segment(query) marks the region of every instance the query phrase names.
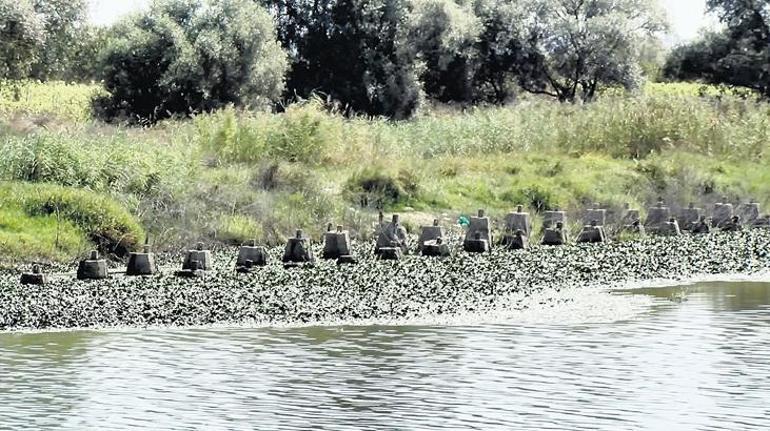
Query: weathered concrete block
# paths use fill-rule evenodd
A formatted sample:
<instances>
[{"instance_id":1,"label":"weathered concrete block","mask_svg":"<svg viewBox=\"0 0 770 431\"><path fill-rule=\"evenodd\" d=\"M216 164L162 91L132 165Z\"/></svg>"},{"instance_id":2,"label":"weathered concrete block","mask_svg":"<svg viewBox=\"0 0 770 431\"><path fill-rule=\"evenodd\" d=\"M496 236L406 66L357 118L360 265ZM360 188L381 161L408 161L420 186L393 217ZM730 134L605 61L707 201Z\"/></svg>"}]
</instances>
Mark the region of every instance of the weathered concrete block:
<instances>
[{"instance_id":1,"label":"weathered concrete block","mask_svg":"<svg viewBox=\"0 0 770 431\"><path fill-rule=\"evenodd\" d=\"M760 204L752 201L746 204L741 205L738 211L738 214L742 223L749 226L753 225L757 220L761 219L760 208Z\"/></svg>"},{"instance_id":2,"label":"weathered concrete block","mask_svg":"<svg viewBox=\"0 0 770 431\"><path fill-rule=\"evenodd\" d=\"M417 251L422 252L427 242L442 239L446 236L443 228L439 224L439 220L435 219L432 226L422 226L418 241Z\"/></svg>"},{"instance_id":3,"label":"weathered concrete block","mask_svg":"<svg viewBox=\"0 0 770 431\"><path fill-rule=\"evenodd\" d=\"M741 221L740 216L734 215L728 222L723 224L720 229L725 232L737 232L743 229Z\"/></svg>"},{"instance_id":4,"label":"weathered concrete block","mask_svg":"<svg viewBox=\"0 0 770 431\"><path fill-rule=\"evenodd\" d=\"M665 222L656 232L658 234L664 236L677 236L681 235L681 231L678 223L676 219L670 217L669 221Z\"/></svg>"},{"instance_id":5,"label":"weathered concrete block","mask_svg":"<svg viewBox=\"0 0 770 431\"><path fill-rule=\"evenodd\" d=\"M482 253L489 252L491 249L487 240L483 239L469 239L464 242L464 250L469 253Z\"/></svg>"},{"instance_id":6,"label":"weathered concrete block","mask_svg":"<svg viewBox=\"0 0 770 431\"><path fill-rule=\"evenodd\" d=\"M422 254L425 256L436 257L447 257L451 256L451 249L449 245L444 242L442 238L440 238L430 241L426 241L422 250Z\"/></svg>"},{"instance_id":7,"label":"weathered concrete block","mask_svg":"<svg viewBox=\"0 0 770 431\"><path fill-rule=\"evenodd\" d=\"M204 250L204 243L198 243L195 249L188 250L182 268L184 270L200 270L207 271L213 269L213 264L212 255L210 250Z\"/></svg>"},{"instance_id":8,"label":"weathered concrete block","mask_svg":"<svg viewBox=\"0 0 770 431\"><path fill-rule=\"evenodd\" d=\"M670 208L663 203L663 201L659 201L655 206L648 209L648 215L645 223L645 227L649 232L657 233L665 228L665 224L671 219L671 215Z\"/></svg>"},{"instance_id":9,"label":"weathered concrete block","mask_svg":"<svg viewBox=\"0 0 770 431\"><path fill-rule=\"evenodd\" d=\"M378 260L400 260L401 256L401 249L397 247L384 247L379 249Z\"/></svg>"},{"instance_id":10,"label":"weathered concrete block","mask_svg":"<svg viewBox=\"0 0 770 431\"><path fill-rule=\"evenodd\" d=\"M712 214L712 226L715 227L720 228L727 223L729 223L734 215L734 209L732 204L726 203L715 203Z\"/></svg>"},{"instance_id":11,"label":"weathered concrete block","mask_svg":"<svg viewBox=\"0 0 770 431\"><path fill-rule=\"evenodd\" d=\"M531 236L531 221L529 213L523 212L523 206L519 205L516 211L506 215L504 222L505 222L505 233L512 233L520 229L527 236Z\"/></svg>"},{"instance_id":12,"label":"weathered concrete block","mask_svg":"<svg viewBox=\"0 0 770 431\"><path fill-rule=\"evenodd\" d=\"M702 214L702 209L695 207L694 203L690 203L688 207L682 210L680 215L679 222L681 229L687 231L691 231L694 225L700 221Z\"/></svg>"},{"instance_id":13,"label":"weathered concrete block","mask_svg":"<svg viewBox=\"0 0 770 431\"><path fill-rule=\"evenodd\" d=\"M31 273L22 273L20 280L20 284L25 285L36 285L41 286L46 284L48 280L46 275L42 273L38 265L34 265Z\"/></svg>"},{"instance_id":14,"label":"weathered concrete block","mask_svg":"<svg viewBox=\"0 0 770 431\"><path fill-rule=\"evenodd\" d=\"M553 211L545 211L543 215L543 229L550 228L554 227L558 223L566 224L566 213L557 209Z\"/></svg>"},{"instance_id":15,"label":"weathered concrete block","mask_svg":"<svg viewBox=\"0 0 770 431\"><path fill-rule=\"evenodd\" d=\"M590 208L585 211L583 220L585 226L591 226L594 222L598 226L605 226L607 217L607 210L599 208L597 204L594 208Z\"/></svg>"},{"instance_id":16,"label":"weathered concrete block","mask_svg":"<svg viewBox=\"0 0 770 431\"><path fill-rule=\"evenodd\" d=\"M251 262L252 266L256 267L261 266L265 266L268 264L269 258L267 250L265 247L253 245L245 245L240 248L239 251L236 263L236 267L246 267L247 262Z\"/></svg>"},{"instance_id":17,"label":"weathered concrete block","mask_svg":"<svg viewBox=\"0 0 770 431\"><path fill-rule=\"evenodd\" d=\"M477 217L470 217L470 224L464 240L464 248L466 251L479 249L481 246L481 241L485 241L486 243L484 252L491 250L492 236L490 229L490 219L485 214L485 210L479 210Z\"/></svg>"},{"instance_id":18,"label":"weathered concrete block","mask_svg":"<svg viewBox=\"0 0 770 431\"><path fill-rule=\"evenodd\" d=\"M327 232L324 236L324 249L322 255L322 259L337 259L342 256L351 254L349 232L343 230L342 226L337 226L336 232Z\"/></svg>"},{"instance_id":19,"label":"weathered concrete block","mask_svg":"<svg viewBox=\"0 0 770 431\"><path fill-rule=\"evenodd\" d=\"M200 269L202 266L201 262L197 261L192 261L190 265L191 265L191 269L187 269L183 269L174 273L176 277L183 278L204 278L206 274L206 270ZM193 268L199 268L197 269L192 269Z\"/></svg>"},{"instance_id":20,"label":"weathered concrete block","mask_svg":"<svg viewBox=\"0 0 770 431\"><path fill-rule=\"evenodd\" d=\"M379 256L384 248L399 248L402 254L408 254L409 250L409 239L406 230L400 223L400 217L397 215L393 215L391 223L384 225L381 224L380 229L375 248L375 254Z\"/></svg>"},{"instance_id":21,"label":"weathered concrete block","mask_svg":"<svg viewBox=\"0 0 770 431\"><path fill-rule=\"evenodd\" d=\"M757 228L769 228L770 226L770 215L765 215L755 220L755 221L752 225L752 227Z\"/></svg>"},{"instance_id":22,"label":"weathered concrete block","mask_svg":"<svg viewBox=\"0 0 770 431\"><path fill-rule=\"evenodd\" d=\"M632 208L630 203L625 203L621 215L620 222L621 226L627 227L633 225L641 220L640 211L637 209Z\"/></svg>"},{"instance_id":23,"label":"weathered concrete block","mask_svg":"<svg viewBox=\"0 0 770 431\"><path fill-rule=\"evenodd\" d=\"M509 250L526 250L529 246L529 237L521 230L516 230L513 234L509 234L504 236L502 242L501 240L501 245L505 248Z\"/></svg>"},{"instance_id":24,"label":"weathered concrete block","mask_svg":"<svg viewBox=\"0 0 770 431\"><path fill-rule=\"evenodd\" d=\"M559 246L567 244L569 239L568 236L567 231L563 223L558 222L555 227L551 228L547 228L544 232L542 241L542 245L553 246Z\"/></svg>"},{"instance_id":25,"label":"weathered concrete block","mask_svg":"<svg viewBox=\"0 0 770 431\"><path fill-rule=\"evenodd\" d=\"M641 222L641 220L637 219L631 223L623 226L624 231L632 233L643 236L646 235L646 230L644 226Z\"/></svg>"},{"instance_id":26,"label":"weathered concrete block","mask_svg":"<svg viewBox=\"0 0 770 431\"><path fill-rule=\"evenodd\" d=\"M358 264L358 261L354 256L350 255L342 255L344 256L340 256L337 260L337 264L340 265L354 265Z\"/></svg>"},{"instance_id":27,"label":"weathered concrete block","mask_svg":"<svg viewBox=\"0 0 770 431\"><path fill-rule=\"evenodd\" d=\"M239 273L244 274L248 274L252 273L255 268L255 263L251 260L245 260L241 265L237 265L236 268L236 272Z\"/></svg>"},{"instance_id":28,"label":"weathered concrete block","mask_svg":"<svg viewBox=\"0 0 770 431\"><path fill-rule=\"evenodd\" d=\"M126 271L126 276L145 276L154 275L157 271L154 255L151 251L149 245L145 245L142 253L130 253Z\"/></svg>"},{"instance_id":29,"label":"weathered concrete block","mask_svg":"<svg viewBox=\"0 0 770 431\"><path fill-rule=\"evenodd\" d=\"M89 259L80 261L77 273L77 280L99 280L108 278L108 273L106 260L100 259L97 251L92 251Z\"/></svg>"},{"instance_id":30,"label":"weathered concrete block","mask_svg":"<svg viewBox=\"0 0 770 431\"><path fill-rule=\"evenodd\" d=\"M690 230L691 233L696 234L706 234L710 232L711 228L709 222L704 215L701 215L696 223L693 224Z\"/></svg>"},{"instance_id":31,"label":"weathered concrete block","mask_svg":"<svg viewBox=\"0 0 770 431\"><path fill-rule=\"evenodd\" d=\"M302 230L297 230L295 237L288 240L282 260L283 263L294 263L298 264L307 263L314 263L315 259L309 240L305 238Z\"/></svg>"},{"instance_id":32,"label":"weathered concrete block","mask_svg":"<svg viewBox=\"0 0 770 431\"><path fill-rule=\"evenodd\" d=\"M597 222L592 222L592 224L584 227L580 233L577 240L578 243L603 243L607 241L607 238L603 226L599 226Z\"/></svg>"}]
</instances>

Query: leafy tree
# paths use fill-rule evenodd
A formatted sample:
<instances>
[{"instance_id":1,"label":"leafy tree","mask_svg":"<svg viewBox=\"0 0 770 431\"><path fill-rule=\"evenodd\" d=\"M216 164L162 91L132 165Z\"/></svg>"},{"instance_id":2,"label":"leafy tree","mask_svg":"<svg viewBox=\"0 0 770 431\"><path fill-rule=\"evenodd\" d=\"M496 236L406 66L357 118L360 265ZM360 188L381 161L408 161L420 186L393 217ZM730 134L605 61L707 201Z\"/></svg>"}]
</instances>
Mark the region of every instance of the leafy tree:
<instances>
[{"instance_id":1,"label":"leafy tree","mask_svg":"<svg viewBox=\"0 0 770 431\"><path fill-rule=\"evenodd\" d=\"M35 13L32 3L27 0L0 0L0 79L18 79L26 77L30 67L35 60L38 51L45 41L45 33L43 23L39 16Z\"/></svg>"},{"instance_id":2,"label":"leafy tree","mask_svg":"<svg viewBox=\"0 0 770 431\"><path fill-rule=\"evenodd\" d=\"M46 37L45 43L39 52L37 60L33 65L31 71L31 77L41 80L52 79L67 79L72 77L70 72L76 55L82 44L86 43L88 34L87 27L87 8L88 4L86 0L33 0L34 10L43 19Z\"/></svg>"},{"instance_id":3,"label":"leafy tree","mask_svg":"<svg viewBox=\"0 0 770 431\"><path fill-rule=\"evenodd\" d=\"M481 24L470 5L461 5L452 0L414 0L412 4L410 28L408 40L412 42L410 46L415 50L415 56L423 63L420 78L426 93L429 97L442 102L471 102L474 98L474 78L476 71L476 44L482 28Z\"/></svg>"},{"instance_id":4,"label":"leafy tree","mask_svg":"<svg viewBox=\"0 0 770 431\"><path fill-rule=\"evenodd\" d=\"M155 121L175 115L189 115L213 110L229 104L250 107L265 107L277 100L283 89L283 76L287 67L285 55L275 40L274 28L268 14L251 0L160 0L155 2L147 13L136 15L118 24L103 56L103 76L108 96L95 101L96 111L106 118L124 117L142 121Z\"/></svg>"},{"instance_id":5,"label":"leafy tree","mask_svg":"<svg viewBox=\"0 0 770 431\"><path fill-rule=\"evenodd\" d=\"M524 48L529 45L528 40L524 33L525 8L522 7L522 2L513 2L506 0L477 0L474 5L474 12L481 24L481 31L475 45L477 65L474 72L473 83L476 101L482 101L494 103L502 103L512 98L516 90L517 81L520 73L529 71L531 50Z\"/></svg>"},{"instance_id":6,"label":"leafy tree","mask_svg":"<svg viewBox=\"0 0 770 431\"><path fill-rule=\"evenodd\" d=\"M708 0L708 6L712 12L716 12L726 28L722 31L706 33L699 40L676 48L667 59L664 74L667 78L686 80L698 79L708 83L744 87L758 92L766 98L770 97L770 2L757 0Z\"/></svg>"},{"instance_id":7,"label":"leafy tree","mask_svg":"<svg viewBox=\"0 0 770 431\"><path fill-rule=\"evenodd\" d=\"M526 63L518 65L519 84L525 91L551 96L561 101L591 101L595 96L599 85L620 86L629 89L637 87L641 83L640 48L649 39L665 28L665 21L656 3L648 0L534 0L529 2L523 41Z\"/></svg>"},{"instance_id":8,"label":"leafy tree","mask_svg":"<svg viewBox=\"0 0 770 431\"><path fill-rule=\"evenodd\" d=\"M421 87L418 77L417 61L407 39L409 18L406 0L320 0L311 2L306 0L263 0L273 14L279 29L279 39L290 56L292 67L286 84L290 93L301 98L307 98L314 94L324 95L329 101L337 102L346 114L361 113L385 116L396 119L406 118L416 111L421 99Z\"/></svg>"}]
</instances>

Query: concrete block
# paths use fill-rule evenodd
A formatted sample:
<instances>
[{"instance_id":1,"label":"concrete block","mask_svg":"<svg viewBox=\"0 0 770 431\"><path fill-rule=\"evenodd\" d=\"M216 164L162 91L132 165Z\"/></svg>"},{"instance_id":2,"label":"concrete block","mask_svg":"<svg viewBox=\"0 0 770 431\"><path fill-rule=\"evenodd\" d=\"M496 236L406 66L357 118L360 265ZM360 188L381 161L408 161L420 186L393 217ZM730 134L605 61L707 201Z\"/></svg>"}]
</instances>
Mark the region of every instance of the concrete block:
<instances>
[{"instance_id":1,"label":"concrete block","mask_svg":"<svg viewBox=\"0 0 770 431\"><path fill-rule=\"evenodd\" d=\"M380 231L377 240L375 250L375 255L380 255L382 249L391 248L399 248L402 254L408 254L409 250L409 239L405 228L400 223L400 217L397 215L393 215L391 223L384 225L380 225Z\"/></svg>"},{"instance_id":2,"label":"concrete block","mask_svg":"<svg viewBox=\"0 0 770 431\"><path fill-rule=\"evenodd\" d=\"M595 222L597 226L605 226L607 218L607 210L599 208L598 204L593 208L587 209L584 214L583 222L585 226L590 226Z\"/></svg>"},{"instance_id":3,"label":"concrete block","mask_svg":"<svg viewBox=\"0 0 770 431\"><path fill-rule=\"evenodd\" d=\"M175 272L175 276L182 278L204 278L206 274L206 271L199 269L183 269ZM198 266L201 263L196 261Z\"/></svg>"},{"instance_id":4,"label":"concrete block","mask_svg":"<svg viewBox=\"0 0 770 431\"><path fill-rule=\"evenodd\" d=\"M36 285L41 286L46 284L48 280L46 275L42 273L38 265L34 265L31 273L24 273L21 275L20 282L23 285Z\"/></svg>"},{"instance_id":5,"label":"concrete block","mask_svg":"<svg viewBox=\"0 0 770 431\"><path fill-rule=\"evenodd\" d=\"M696 223L693 224L690 229L690 232L694 234L705 234L710 233L711 227L709 222L704 215L701 215Z\"/></svg>"},{"instance_id":6,"label":"concrete block","mask_svg":"<svg viewBox=\"0 0 770 431\"><path fill-rule=\"evenodd\" d=\"M520 229L527 236L531 236L531 221L529 213L523 211L523 206L519 205L516 211L506 215L504 222L505 222L505 233L512 233Z\"/></svg>"},{"instance_id":7,"label":"concrete block","mask_svg":"<svg viewBox=\"0 0 770 431\"><path fill-rule=\"evenodd\" d=\"M566 213L557 209L553 211L545 211L543 215L543 229L550 228L554 227L558 223L566 224Z\"/></svg>"},{"instance_id":8,"label":"concrete block","mask_svg":"<svg viewBox=\"0 0 770 431\"><path fill-rule=\"evenodd\" d=\"M724 225L730 222L734 214L734 209L732 204L726 203L715 203L712 214L712 227L720 228Z\"/></svg>"},{"instance_id":9,"label":"concrete block","mask_svg":"<svg viewBox=\"0 0 770 431\"><path fill-rule=\"evenodd\" d=\"M126 273L127 276L147 276L157 274L157 269L153 253L151 251L149 245L145 245L142 253L130 253Z\"/></svg>"},{"instance_id":10,"label":"concrete block","mask_svg":"<svg viewBox=\"0 0 770 431\"><path fill-rule=\"evenodd\" d=\"M204 250L204 243L198 243L195 249L188 250L182 268L184 270L200 270L207 271L213 269L213 264L212 255L210 250Z\"/></svg>"},{"instance_id":11,"label":"concrete block","mask_svg":"<svg viewBox=\"0 0 770 431\"><path fill-rule=\"evenodd\" d=\"M337 230L334 232L326 232L324 236L324 247L322 255L322 259L337 259L342 256L351 254L349 232L347 231L343 231L343 226L337 226Z\"/></svg>"},{"instance_id":12,"label":"concrete block","mask_svg":"<svg viewBox=\"0 0 770 431\"><path fill-rule=\"evenodd\" d=\"M665 222L656 232L658 234L664 236L677 236L681 235L681 231L678 223L676 219L670 217L669 221Z\"/></svg>"},{"instance_id":13,"label":"concrete block","mask_svg":"<svg viewBox=\"0 0 770 431\"><path fill-rule=\"evenodd\" d=\"M251 245L245 245L240 248L239 251L236 263L236 267L241 267L246 266L247 262L250 261L254 267L267 265L269 260L269 256L266 248L261 246Z\"/></svg>"},{"instance_id":14,"label":"concrete block","mask_svg":"<svg viewBox=\"0 0 770 431\"><path fill-rule=\"evenodd\" d=\"M656 205L648 209L648 215L645 223L645 227L648 231L656 233L662 229L664 229L664 225L671 219L671 213L670 208L663 203L663 201L659 201Z\"/></svg>"},{"instance_id":15,"label":"concrete block","mask_svg":"<svg viewBox=\"0 0 770 431\"><path fill-rule=\"evenodd\" d=\"M723 224L720 229L725 232L737 232L743 230L741 219L739 215L734 215L728 222Z\"/></svg>"},{"instance_id":16,"label":"concrete block","mask_svg":"<svg viewBox=\"0 0 770 431\"><path fill-rule=\"evenodd\" d=\"M397 247L384 247L379 249L378 260L400 260L401 256L401 249Z\"/></svg>"},{"instance_id":17,"label":"concrete block","mask_svg":"<svg viewBox=\"0 0 770 431\"><path fill-rule=\"evenodd\" d=\"M592 224L584 227L580 233L577 240L578 243L603 243L607 241L607 238L603 226L598 225L596 222L592 222Z\"/></svg>"},{"instance_id":18,"label":"concrete block","mask_svg":"<svg viewBox=\"0 0 770 431\"><path fill-rule=\"evenodd\" d=\"M304 237L304 232L301 230L297 230L295 237L288 240L282 260L283 263L288 264L296 263L295 264L309 263L311 264L315 262L315 258L309 240Z\"/></svg>"},{"instance_id":19,"label":"concrete block","mask_svg":"<svg viewBox=\"0 0 770 431\"><path fill-rule=\"evenodd\" d=\"M701 218L702 214L702 209L695 207L694 203L690 203L688 207L682 210L680 216L679 220L679 224L681 229L687 231L692 231L693 226L699 222Z\"/></svg>"},{"instance_id":20,"label":"concrete block","mask_svg":"<svg viewBox=\"0 0 770 431\"><path fill-rule=\"evenodd\" d=\"M485 251L491 250L492 236L490 229L490 219L486 215L484 210L479 210L477 217L470 217L470 224L464 240L464 248L466 251L479 249L481 245L480 241L486 241ZM475 244L469 245L470 242L474 242Z\"/></svg>"},{"instance_id":21,"label":"concrete block","mask_svg":"<svg viewBox=\"0 0 770 431\"><path fill-rule=\"evenodd\" d=\"M437 257L447 257L451 256L451 249L449 245L444 242L442 238L440 238L430 241L426 241L422 250L422 255L426 256Z\"/></svg>"},{"instance_id":22,"label":"concrete block","mask_svg":"<svg viewBox=\"0 0 770 431\"><path fill-rule=\"evenodd\" d=\"M760 209L760 204L752 201L739 207L738 214L742 223L749 226L754 225L755 222L761 218Z\"/></svg>"},{"instance_id":23,"label":"concrete block","mask_svg":"<svg viewBox=\"0 0 770 431\"><path fill-rule=\"evenodd\" d=\"M511 250L526 250L529 246L529 237L521 230L516 230L513 234L507 235L502 239L501 245L505 248Z\"/></svg>"},{"instance_id":24,"label":"concrete block","mask_svg":"<svg viewBox=\"0 0 770 431\"><path fill-rule=\"evenodd\" d=\"M80 261L77 273L77 280L99 280L108 278L108 273L106 260L100 259L97 251L92 251L89 259Z\"/></svg>"},{"instance_id":25,"label":"concrete block","mask_svg":"<svg viewBox=\"0 0 770 431\"><path fill-rule=\"evenodd\" d=\"M341 266L342 265L354 265L358 264L358 261L354 256L350 255L342 255L344 256L340 256L337 260L337 264Z\"/></svg>"},{"instance_id":26,"label":"concrete block","mask_svg":"<svg viewBox=\"0 0 770 431\"><path fill-rule=\"evenodd\" d=\"M568 243L568 236L563 224L558 222L555 227L551 228L547 228L544 232L542 243L543 245L552 246L559 246L564 245Z\"/></svg>"},{"instance_id":27,"label":"concrete block","mask_svg":"<svg viewBox=\"0 0 770 431\"><path fill-rule=\"evenodd\" d=\"M435 219L432 226L422 226L420 234L418 240L418 244L417 249L418 253L423 251L425 244L430 241L435 241L439 239L443 239L445 235L444 229L439 225L439 220Z\"/></svg>"}]
</instances>

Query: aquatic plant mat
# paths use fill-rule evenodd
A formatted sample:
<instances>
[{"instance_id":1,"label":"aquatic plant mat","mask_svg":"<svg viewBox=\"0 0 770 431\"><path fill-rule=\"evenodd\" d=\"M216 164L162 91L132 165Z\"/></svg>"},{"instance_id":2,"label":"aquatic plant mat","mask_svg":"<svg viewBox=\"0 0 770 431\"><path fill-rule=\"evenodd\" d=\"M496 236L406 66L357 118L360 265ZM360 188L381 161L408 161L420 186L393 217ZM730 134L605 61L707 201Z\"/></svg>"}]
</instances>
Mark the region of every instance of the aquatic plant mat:
<instances>
[{"instance_id":1,"label":"aquatic plant mat","mask_svg":"<svg viewBox=\"0 0 770 431\"><path fill-rule=\"evenodd\" d=\"M272 263L249 274L237 274L234 270L236 248L221 249L214 253L215 269L200 279L180 279L172 275L181 260L181 256L159 255L164 274L145 278L115 277L108 281L88 282L75 281L71 276L55 277L44 287L21 286L17 270L0 273L0 330L87 328L138 326L259 325L412 318L516 310L524 307L523 298L576 287L597 286L665 278L670 279L712 274L750 274L770 269L770 230L758 230L669 238L652 237L633 242L555 247L536 246L529 250L512 252L499 249L487 254L471 255L461 252L447 259L407 256L400 261L384 262L372 259L373 244L356 244L355 253L362 259L359 265L338 267L334 261L319 262L316 266L286 269L277 262L281 249L270 249Z\"/></svg>"}]
</instances>

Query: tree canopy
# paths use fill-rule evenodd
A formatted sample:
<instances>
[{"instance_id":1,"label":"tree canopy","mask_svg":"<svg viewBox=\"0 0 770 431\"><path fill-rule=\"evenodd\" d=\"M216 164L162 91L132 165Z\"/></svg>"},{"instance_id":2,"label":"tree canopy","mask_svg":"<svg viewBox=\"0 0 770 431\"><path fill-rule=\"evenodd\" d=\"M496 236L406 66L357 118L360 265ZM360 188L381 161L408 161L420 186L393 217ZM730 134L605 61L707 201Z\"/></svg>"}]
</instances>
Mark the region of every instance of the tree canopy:
<instances>
[{"instance_id":1,"label":"tree canopy","mask_svg":"<svg viewBox=\"0 0 770 431\"><path fill-rule=\"evenodd\" d=\"M765 97L770 97L770 3L763 0L709 0L708 5L711 11L716 13L725 27L724 31L707 33L698 40L676 48L668 58L664 71L665 76L674 79L699 79L709 83L744 87L757 91Z\"/></svg>"},{"instance_id":2,"label":"tree canopy","mask_svg":"<svg viewBox=\"0 0 770 431\"><path fill-rule=\"evenodd\" d=\"M32 65L40 54L40 50L45 42L45 32L44 23L40 16L35 12L33 5L29 0L0 0L0 79L17 79L26 77Z\"/></svg>"},{"instance_id":3,"label":"tree canopy","mask_svg":"<svg viewBox=\"0 0 770 431\"><path fill-rule=\"evenodd\" d=\"M163 0L154 2L149 12L134 16L117 25L103 55L104 83L109 96L96 102L96 108L107 118L123 117L146 121L154 121L174 115L186 115L213 110L229 104L248 107L266 106L279 99L283 88L283 76L287 67L285 55L275 40L274 28L268 13L249 0Z\"/></svg>"}]
</instances>

